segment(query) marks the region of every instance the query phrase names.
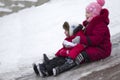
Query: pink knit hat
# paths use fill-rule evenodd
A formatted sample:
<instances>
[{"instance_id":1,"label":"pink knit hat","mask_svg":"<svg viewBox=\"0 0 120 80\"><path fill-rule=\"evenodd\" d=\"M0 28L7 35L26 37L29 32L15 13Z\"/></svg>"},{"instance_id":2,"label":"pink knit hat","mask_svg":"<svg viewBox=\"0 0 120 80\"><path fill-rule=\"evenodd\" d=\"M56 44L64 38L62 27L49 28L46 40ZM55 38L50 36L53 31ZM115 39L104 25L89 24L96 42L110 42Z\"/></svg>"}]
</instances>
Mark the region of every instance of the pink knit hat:
<instances>
[{"instance_id":1,"label":"pink knit hat","mask_svg":"<svg viewBox=\"0 0 120 80\"><path fill-rule=\"evenodd\" d=\"M100 14L100 12L105 3L105 1L103 0L97 0L97 2L93 2L89 4L86 8L86 11L92 13L92 16L91 17L87 19L87 21L91 21L93 18L94 17Z\"/></svg>"}]
</instances>

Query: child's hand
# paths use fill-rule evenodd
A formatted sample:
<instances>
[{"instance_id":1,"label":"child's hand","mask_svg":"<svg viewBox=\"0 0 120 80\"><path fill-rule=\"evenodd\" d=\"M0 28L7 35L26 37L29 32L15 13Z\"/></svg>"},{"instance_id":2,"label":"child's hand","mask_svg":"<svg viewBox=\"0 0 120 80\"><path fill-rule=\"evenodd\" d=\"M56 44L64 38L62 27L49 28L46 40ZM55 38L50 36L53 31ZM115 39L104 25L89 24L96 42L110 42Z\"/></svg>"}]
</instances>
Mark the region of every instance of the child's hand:
<instances>
[{"instance_id":1,"label":"child's hand","mask_svg":"<svg viewBox=\"0 0 120 80\"><path fill-rule=\"evenodd\" d=\"M66 48L71 48L77 45L78 44L75 44L66 40L65 41L64 39L63 44Z\"/></svg>"}]
</instances>

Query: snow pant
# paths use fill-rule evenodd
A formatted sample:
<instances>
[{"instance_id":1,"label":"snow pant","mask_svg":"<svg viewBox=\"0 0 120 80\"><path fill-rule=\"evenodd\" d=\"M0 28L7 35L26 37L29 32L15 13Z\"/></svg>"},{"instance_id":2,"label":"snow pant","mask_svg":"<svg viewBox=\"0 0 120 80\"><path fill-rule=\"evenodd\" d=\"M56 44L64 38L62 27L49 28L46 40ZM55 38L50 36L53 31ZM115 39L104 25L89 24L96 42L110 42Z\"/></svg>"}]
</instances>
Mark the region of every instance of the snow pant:
<instances>
[{"instance_id":1,"label":"snow pant","mask_svg":"<svg viewBox=\"0 0 120 80\"><path fill-rule=\"evenodd\" d=\"M63 65L66 61L67 60L63 57L54 57L54 58L50 60L46 63L43 63L49 75L53 75L53 71L52 73L53 68L55 68L55 67Z\"/></svg>"}]
</instances>

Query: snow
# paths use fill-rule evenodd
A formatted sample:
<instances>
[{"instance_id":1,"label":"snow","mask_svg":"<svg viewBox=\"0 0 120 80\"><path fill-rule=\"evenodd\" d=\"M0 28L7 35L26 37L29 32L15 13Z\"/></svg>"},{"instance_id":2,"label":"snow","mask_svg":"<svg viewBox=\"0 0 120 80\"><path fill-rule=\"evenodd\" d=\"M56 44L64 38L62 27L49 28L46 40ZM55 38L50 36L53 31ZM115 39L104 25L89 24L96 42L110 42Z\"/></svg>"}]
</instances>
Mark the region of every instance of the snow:
<instances>
[{"instance_id":1,"label":"snow","mask_svg":"<svg viewBox=\"0 0 120 80\"><path fill-rule=\"evenodd\" d=\"M1 2L0 1L0 6L5 6L5 4Z\"/></svg>"},{"instance_id":2,"label":"snow","mask_svg":"<svg viewBox=\"0 0 120 80\"><path fill-rule=\"evenodd\" d=\"M17 7L15 6L21 7L25 7L25 5L19 3L18 5L12 4L11 7Z\"/></svg>"},{"instance_id":3,"label":"snow","mask_svg":"<svg viewBox=\"0 0 120 80\"><path fill-rule=\"evenodd\" d=\"M14 1L28 1L37 2L39 0L11 0Z\"/></svg>"},{"instance_id":4,"label":"snow","mask_svg":"<svg viewBox=\"0 0 120 80\"><path fill-rule=\"evenodd\" d=\"M61 48L62 46L63 39L65 38L64 32L62 28L62 25L64 21L67 21L71 23L71 24L80 23L85 19L85 9L86 5L95 0L85 1L87 0L51 0L49 2L37 7L33 7L19 11L18 13L14 13L10 15L6 16L0 18L0 64L0 74L12 72L19 71L24 68L30 68L33 62L37 62L42 61L42 57L43 53L45 53L50 57L52 58L57 50ZM106 1L106 3L105 7L109 9L110 13L110 19L111 21L109 26L111 35L112 36L120 32L120 22L119 18L120 14L119 9L118 9L120 5L119 6L120 1L118 0L114 0L116 1L110 0L112 1ZM89 73L85 73L82 75L86 75ZM36 0L31 0L34 1Z\"/></svg>"},{"instance_id":5,"label":"snow","mask_svg":"<svg viewBox=\"0 0 120 80\"><path fill-rule=\"evenodd\" d=\"M8 12L12 12L13 11L7 8L0 8L0 11Z\"/></svg>"}]
</instances>

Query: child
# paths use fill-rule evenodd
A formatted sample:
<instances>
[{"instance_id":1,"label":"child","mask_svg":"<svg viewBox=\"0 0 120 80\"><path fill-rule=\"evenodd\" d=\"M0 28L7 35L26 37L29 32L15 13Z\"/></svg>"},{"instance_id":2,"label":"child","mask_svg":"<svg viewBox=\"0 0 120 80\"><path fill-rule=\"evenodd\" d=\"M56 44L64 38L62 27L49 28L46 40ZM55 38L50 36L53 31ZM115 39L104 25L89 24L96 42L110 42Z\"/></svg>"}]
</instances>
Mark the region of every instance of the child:
<instances>
[{"instance_id":1,"label":"child","mask_svg":"<svg viewBox=\"0 0 120 80\"><path fill-rule=\"evenodd\" d=\"M83 23L83 24L85 27L84 34L86 35L80 36L80 41L81 41L80 43L85 45L88 47L85 50L86 54L89 56L90 60L90 61L94 61L106 58L106 57L110 56L111 52L111 47L110 34L108 26L109 22L109 18L108 17L109 13L107 9L103 8L105 9L102 9L102 6L104 6L105 2L104 0L97 0L97 2L90 3L86 8L86 19Z\"/></svg>"},{"instance_id":2,"label":"child","mask_svg":"<svg viewBox=\"0 0 120 80\"><path fill-rule=\"evenodd\" d=\"M103 5L104 7L105 1L103 0L97 0L97 2L93 2L89 4L86 8L86 19L83 23L84 27L85 25L84 34L79 35L79 42L80 44L84 44L86 46L84 50L82 52L78 52L80 53L75 57L74 57L75 59L73 59L76 63L76 60L80 63L79 64L83 63L84 62L98 61L97 60L108 58L106 57L110 56L111 52L111 47L110 34L108 26L109 22L109 18L108 17L109 13L107 9L102 9ZM61 66L57 67L53 69L54 75L57 75L62 72L62 70L61 72L62 68L66 65L64 64ZM68 68L70 69L73 67ZM82 58L82 62L81 60ZM68 65L70 65L69 63ZM66 69L68 69L67 67Z\"/></svg>"},{"instance_id":3,"label":"child","mask_svg":"<svg viewBox=\"0 0 120 80\"><path fill-rule=\"evenodd\" d=\"M61 48L55 55L57 56L50 60L45 56L47 55L44 55L44 61L43 63L38 65L38 70L37 67L34 63L33 67L36 74L41 76L43 77L53 75L57 75L58 72L55 71L57 70L52 68L56 68L60 66L61 66L63 67L58 70L60 70L59 73L63 72L70 69L71 68L77 65L76 64L73 60L75 59L75 58L79 53L80 52L84 49L84 45L78 43L80 43L79 39L80 41L80 37L79 37L82 33L83 35L82 28L83 28L82 25L75 26L71 26L67 23L69 22L65 22L63 25L63 28L65 31L66 38L65 39L63 42L63 48ZM65 66L62 66L63 65Z\"/></svg>"},{"instance_id":4,"label":"child","mask_svg":"<svg viewBox=\"0 0 120 80\"><path fill-rule=\"evenodd\" d=\"M66 31L64 32L66 36L65 40L63 42L63 48L62 48L59 50L58 51L55 55L58 56L67 57L71 57L69 58L75 59L75 57L79 54L75 52L79 52L83 50L85 46L81 44L79 44L80 42L80 35L83 34L82 28L84 27L81 25L81 24L77 26L73 26L75 25L71 26L67 23L69 22L65 22L63 25L63 29ZM76 48L76 46L79 48L78 51L74 52L76 51L72 51L73 48Z\"/></svg>"}]
</instances>

